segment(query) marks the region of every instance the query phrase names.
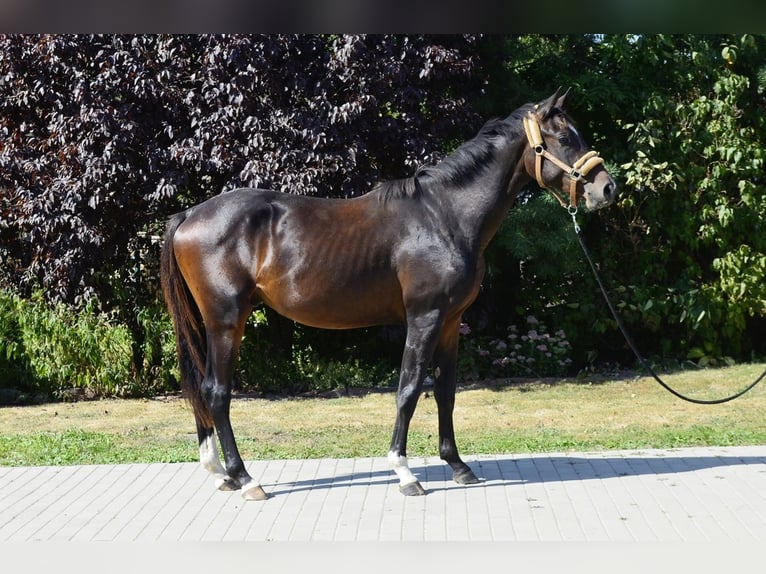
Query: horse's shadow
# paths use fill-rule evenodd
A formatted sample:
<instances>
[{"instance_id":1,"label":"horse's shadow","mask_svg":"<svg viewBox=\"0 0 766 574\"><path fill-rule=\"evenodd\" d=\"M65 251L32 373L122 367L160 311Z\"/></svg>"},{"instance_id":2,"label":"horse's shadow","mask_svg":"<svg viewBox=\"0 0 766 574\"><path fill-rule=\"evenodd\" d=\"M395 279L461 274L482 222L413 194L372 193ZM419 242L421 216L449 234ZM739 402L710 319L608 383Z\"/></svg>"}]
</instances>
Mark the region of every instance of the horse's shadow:
<instances>
[{"instance_id":1,"label":"horse's shadow","mask_svg":"<svg viewBox=\"0 0 766 574\"><path fill-rule=\"evenodd\" d=\"M468 487L494 487L512 484L529 484L551 482L580 481L596 479L614 479L633 476L654 475L670 475L720 467L747 465L765 465L762 472L766 473L766 456L693 456L685 455L653 456L649 457L637 455L590 457L555 455L547 456L477 458L467 462L480 479L479 483ZM398 482L394 472L387 470L362 471L275 484L270 489L270 494L276 496L302 491L345 487L366 488L373 485L392 484ZM461 487L452 482L451 469L444 463L435 462L418 466L413 464L411 470L424 486L427 493Z\"/></svg>"}]
</instances>

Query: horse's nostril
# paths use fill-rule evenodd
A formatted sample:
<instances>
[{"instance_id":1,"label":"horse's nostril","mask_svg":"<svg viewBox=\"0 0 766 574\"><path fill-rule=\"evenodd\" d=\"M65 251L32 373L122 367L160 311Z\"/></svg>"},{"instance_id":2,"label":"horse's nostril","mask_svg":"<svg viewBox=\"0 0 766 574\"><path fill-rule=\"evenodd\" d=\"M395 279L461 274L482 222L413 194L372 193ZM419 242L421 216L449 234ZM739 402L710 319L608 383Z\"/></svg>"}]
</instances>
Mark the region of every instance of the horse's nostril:
<instances>
[{"instance_id":1,"label":"horse's nostril","mask_svg":"<svg viewBox=\"0 0 766 574\"><path fill-rule=\"evenodd\" d=\"M611 198L613 194L615 189L615 185L613 183L609 183L604 187L603 194L604 198Z\"/></svg>"}]
</instances>

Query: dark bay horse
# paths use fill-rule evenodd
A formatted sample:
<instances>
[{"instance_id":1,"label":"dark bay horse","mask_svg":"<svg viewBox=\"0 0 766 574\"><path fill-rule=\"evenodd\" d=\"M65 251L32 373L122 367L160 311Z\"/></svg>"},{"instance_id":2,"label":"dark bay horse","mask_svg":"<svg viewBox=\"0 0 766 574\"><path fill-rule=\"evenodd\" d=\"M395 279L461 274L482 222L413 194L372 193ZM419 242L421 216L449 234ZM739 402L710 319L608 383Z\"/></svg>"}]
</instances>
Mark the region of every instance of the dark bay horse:
<instances>
[{"instance_id":1,"label":"dark bay horse","mask_svg":"<svg viewBox=\"0 0 766 574\"><path fill-rule=\"evenodd\" d=\"M425 491L408 467L406 454L408 430L428 367L434 366L434 394L438 407L440 457L453 469L453 479L460 484L477 483L477 477L458 455L453 424L459 327L462 314L476 298L485 268L483 253L523 186L534 179L542 186L569 190L572 210L583 197L589 210L603 207L615 200L615 182L572 124L565 110L566 95L557 90L548 100L520 107L506 118L488 121L475 136L435 166L421 168L410 178L381 183L365 195L351 199L322 199L258 189L237 189L216 196L169 218L161 259L163 293L175 328L182 386L194 409L202 465L213 474L221 490L242 489L245 499L267 499L267 493L250 477L239 454L229 417L232 380L246 321L255 305L264 304L285 317L310 326L339 330L397 323L407 327L396 400L397 411L388 459L404 495L422 495ZM225 468L219 460L214 430L223 449Z\"/></svg>"}]
</instances>

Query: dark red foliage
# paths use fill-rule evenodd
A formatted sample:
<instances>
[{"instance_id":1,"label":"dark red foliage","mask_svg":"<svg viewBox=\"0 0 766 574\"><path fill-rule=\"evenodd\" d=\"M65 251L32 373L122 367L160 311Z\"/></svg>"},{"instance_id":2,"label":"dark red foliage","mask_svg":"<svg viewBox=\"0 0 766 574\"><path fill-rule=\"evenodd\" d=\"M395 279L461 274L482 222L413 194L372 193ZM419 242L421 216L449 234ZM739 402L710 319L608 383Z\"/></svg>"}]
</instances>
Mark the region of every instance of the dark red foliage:
<instances>
[{"instance_id":1,"label":"dark red foliage","mask_svg":"<svg viewBox=\"0 0 766 574\"><path fill-rule=\"evenodd\" d=\"M122 284L149 236L160 232L168 214L238 185L266 187L301 194L344 197L366 193L376 181L410 175L418 164L438 160L448 146L474 133L481 121L469 103L482 91L477 38L466 36L284 36L140 35L134 36L0 35L0 280L26 290L42 284L51 299L73 302L96 292L107 301Z\"/></svg>"}]
</instances>

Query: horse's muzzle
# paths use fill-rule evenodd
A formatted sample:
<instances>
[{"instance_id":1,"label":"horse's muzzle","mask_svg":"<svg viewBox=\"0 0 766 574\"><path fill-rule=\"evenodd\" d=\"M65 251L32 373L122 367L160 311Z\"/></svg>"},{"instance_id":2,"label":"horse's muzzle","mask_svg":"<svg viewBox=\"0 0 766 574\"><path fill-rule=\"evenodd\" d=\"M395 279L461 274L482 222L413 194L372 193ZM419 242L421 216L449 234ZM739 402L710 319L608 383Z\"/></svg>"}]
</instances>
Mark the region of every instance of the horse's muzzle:
<instances>
[{"instance_id":1,"label":"horse's muzzle","mask_svg":"<svg viewBox=\"0 0 766 574\"><path fill-rule=\"evenodd\" d=\"M608 206L612 204L616 198L617 194L617 187L615 182L606 172L602 172L592 184L586 185L585 192L585 197L586 205L589 210L597 210ZM602 174L606 177L601 178Z\"/></svg>"}]
</instances>

